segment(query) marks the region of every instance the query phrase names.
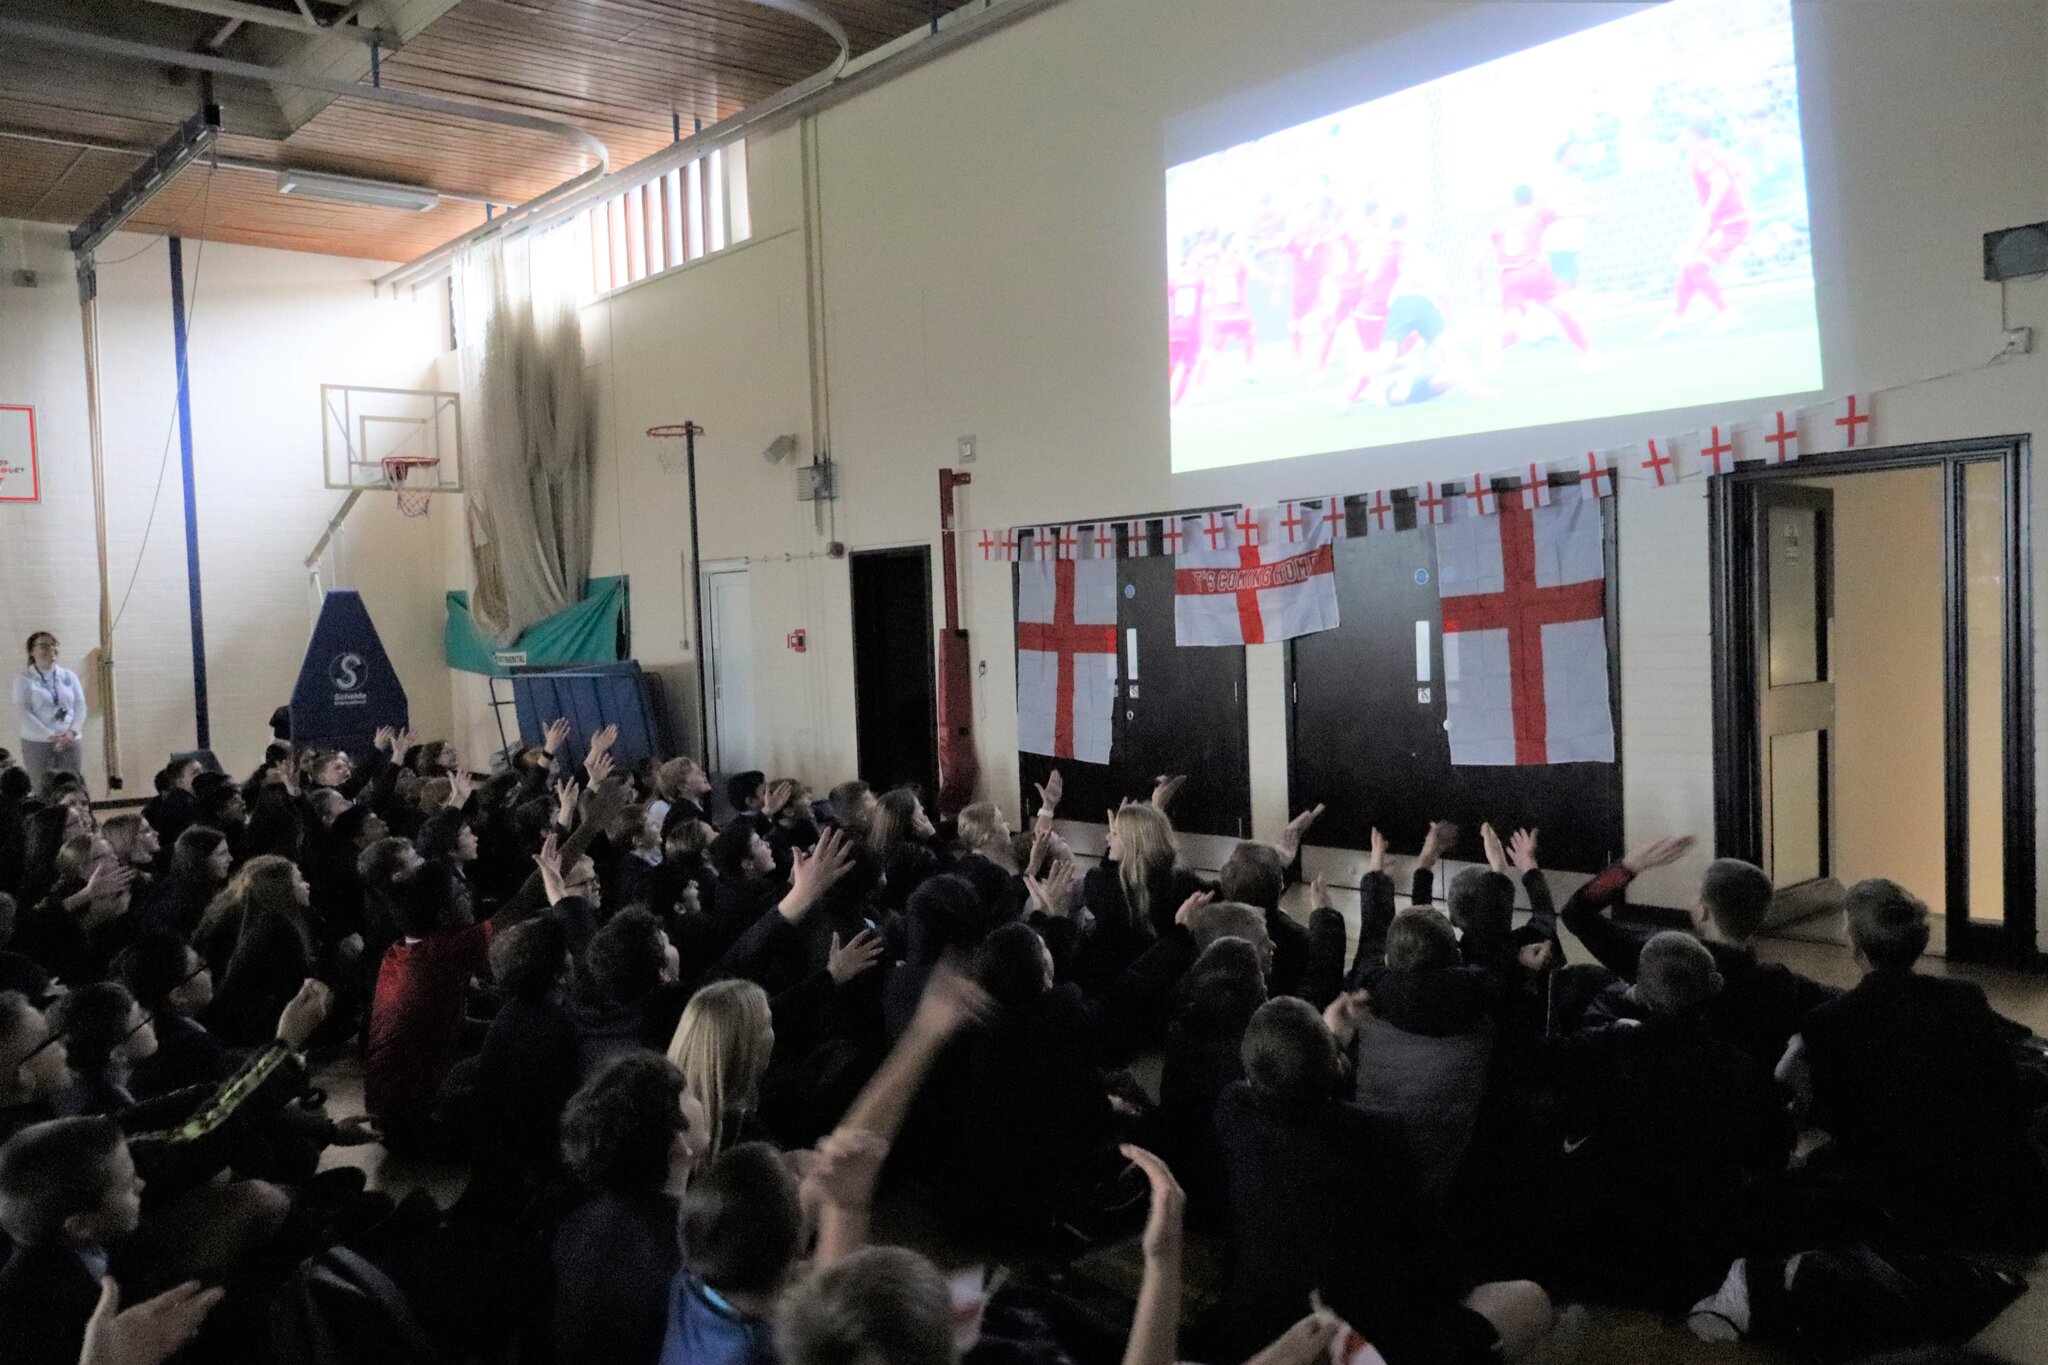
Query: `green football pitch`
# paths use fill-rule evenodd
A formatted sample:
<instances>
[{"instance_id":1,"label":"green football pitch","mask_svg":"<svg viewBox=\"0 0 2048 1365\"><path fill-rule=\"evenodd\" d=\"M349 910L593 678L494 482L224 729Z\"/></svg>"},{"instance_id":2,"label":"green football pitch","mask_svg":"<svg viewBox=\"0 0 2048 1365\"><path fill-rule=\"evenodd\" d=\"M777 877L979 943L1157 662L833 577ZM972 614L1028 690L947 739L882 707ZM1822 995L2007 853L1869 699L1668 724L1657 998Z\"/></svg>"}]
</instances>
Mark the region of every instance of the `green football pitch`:
<instances>
[{"instance_id":1,"label":"green football pitch","mask_svg":"<svg viewBox=\"0 0 2048 1365\"><path fill-rule=\"evenodd\" d=\"M1192 389L1172 417L1173 466L1176 472L1601 417L1707 405L1735 395L1763 396L1816 390L1821 384L1817 325L1811 296L1804 290L1729 291L1744 322L1721 336L1702 337L1705 305L1697 305L1687 329L1657 342L1643 340L1667 308L1653 304L1581 315L1602 366L1588 373L1575 349L1555 334L1508 349L1483 380L1498 393L1483 400L1459 392L1397 408L1345 402L1359 364L1355 348L1340 347L1322 380L1286 373L1292 366L1288 341L1263 342L1258 369L1276 371L1248 380L1239 352L1211 357L1202 393ZM1549 449L1538 431L1531 434L1530 458L1555 460L1578 452Z\"/></svg>"}]
</instances>

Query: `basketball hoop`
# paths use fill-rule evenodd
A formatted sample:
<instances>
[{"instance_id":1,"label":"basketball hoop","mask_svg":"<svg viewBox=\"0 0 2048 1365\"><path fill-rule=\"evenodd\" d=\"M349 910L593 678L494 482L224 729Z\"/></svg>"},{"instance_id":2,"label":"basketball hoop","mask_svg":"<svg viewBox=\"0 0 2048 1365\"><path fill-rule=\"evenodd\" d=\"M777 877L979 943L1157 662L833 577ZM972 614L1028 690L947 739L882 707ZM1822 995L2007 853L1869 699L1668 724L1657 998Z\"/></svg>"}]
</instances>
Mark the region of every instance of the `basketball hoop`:
<instances>
[{"instance_id":1,"label":"basketball hoop","mask_svg":"<svg viewBox=\"0 0 2048 1365\"><path fill-rule=\"evenodd\" d=\"M658 441L671 442L703 434L703 428L693 423L686 422L649 427L645 436ZM656 458L663 469L672 473L684 472L686 464L686 453L672 444L661 444L656 446Z\"/></svg>"},{"instance_id":2,"label":"basketball hoop","mask_svg":"<svg viewBox=\"0 0 2048 1365\"><path fill-rule=\"evenodd\" d=\"M438 489L432 484L407 487L407 477L412 471L430 472L436 470L440 463L439 458L419 456L389 456L381 460L388 487L396 496L398 510L409 519L427 516L432 495Z\"/></svg>"}]
</instances>

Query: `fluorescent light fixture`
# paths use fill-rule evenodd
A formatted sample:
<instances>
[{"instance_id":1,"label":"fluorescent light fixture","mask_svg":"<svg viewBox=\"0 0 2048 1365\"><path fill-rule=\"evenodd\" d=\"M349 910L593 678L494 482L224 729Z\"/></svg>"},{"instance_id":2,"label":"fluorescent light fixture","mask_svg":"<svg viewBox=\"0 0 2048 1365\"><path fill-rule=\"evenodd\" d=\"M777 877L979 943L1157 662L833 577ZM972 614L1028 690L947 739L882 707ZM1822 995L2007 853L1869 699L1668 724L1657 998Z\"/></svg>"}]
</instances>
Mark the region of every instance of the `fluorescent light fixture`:
<instances>
[{"instance_id":1,"label":"fluorescent light fixture","mask_svg":"<svg viewBox=\"0 0 2048 1365\"><path fill-rule=\"evenodd\" d=\"M420 212L428 211L440 205L440 196L432 190L411 185L285 168L278 175L278 193L345 204Z\"/></svg>"}]
</instances>

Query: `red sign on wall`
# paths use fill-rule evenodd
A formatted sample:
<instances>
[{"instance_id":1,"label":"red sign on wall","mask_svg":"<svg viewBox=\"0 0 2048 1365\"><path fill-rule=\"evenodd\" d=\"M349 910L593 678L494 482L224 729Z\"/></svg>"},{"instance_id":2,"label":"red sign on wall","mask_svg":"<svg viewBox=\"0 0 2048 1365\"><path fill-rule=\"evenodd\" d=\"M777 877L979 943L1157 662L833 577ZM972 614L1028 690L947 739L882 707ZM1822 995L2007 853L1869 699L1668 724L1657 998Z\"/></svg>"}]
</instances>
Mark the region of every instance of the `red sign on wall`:
<instances>
[{"instance_id":1,"label":"red sign on wall","mask_svg":"<svg viewBox=\"0 0 2048 1365\"><path fill-rule=\"evenodd\" d=\"M34 409L28 406L0 405L0 503L16 502L31 503L40 501L40 492Z\"/></svg>"}]
</instances>

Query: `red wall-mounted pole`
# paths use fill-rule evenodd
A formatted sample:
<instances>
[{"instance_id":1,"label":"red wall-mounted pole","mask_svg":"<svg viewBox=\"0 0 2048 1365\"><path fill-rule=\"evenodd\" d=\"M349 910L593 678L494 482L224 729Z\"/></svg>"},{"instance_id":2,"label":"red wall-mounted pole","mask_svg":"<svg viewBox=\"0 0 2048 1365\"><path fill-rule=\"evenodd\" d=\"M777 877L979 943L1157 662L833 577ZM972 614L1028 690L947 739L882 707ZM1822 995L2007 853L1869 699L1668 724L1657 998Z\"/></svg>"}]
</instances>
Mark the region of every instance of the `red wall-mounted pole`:
<instances>
[{"instance_id":1,"label":"red wall-mounted pole","mask_svg":"<svg viewBox=\"0 0 2048 1365\"><path fill-rule=\"evenodd\" d=\"M972 723L972 681L968 632L961 625L960 609L955 489L970 484L972 475L943 468L939 470L942 581L946 624L939 641L938 660L940 789L936 800L941 817L952 817L973 801L978 779L978 763L974 747Z\"/></svg>"}]
</instances>

